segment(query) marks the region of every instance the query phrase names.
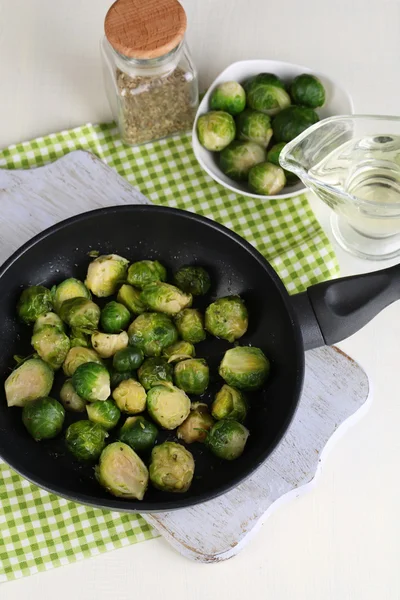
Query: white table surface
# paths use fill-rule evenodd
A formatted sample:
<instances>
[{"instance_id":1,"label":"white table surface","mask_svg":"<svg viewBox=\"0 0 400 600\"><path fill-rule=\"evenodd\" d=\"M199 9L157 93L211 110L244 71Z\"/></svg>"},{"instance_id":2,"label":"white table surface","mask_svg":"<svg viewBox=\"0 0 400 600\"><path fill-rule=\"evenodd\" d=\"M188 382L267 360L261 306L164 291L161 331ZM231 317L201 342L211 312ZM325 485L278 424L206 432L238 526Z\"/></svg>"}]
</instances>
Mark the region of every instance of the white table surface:
<instances>
[{"instance_id":1,"label":"white table surface","mask_svg":"<svg viewBox=\"0 0 400 600\"><path fill-rule=\"evenodd\" d=\"M31 600L83 598L100 600L104 598L184 600L262 598L277 600L388 600L400 599L400 476L400 304L392 306L341 347L362 363L374 385L374 400L369 413L340 440L326 459L315 490L274 512L242 554L230 561L214 565L196 565L179 556L160 538L27 578L0 586L1 600L13 600L29 596ZM399 113L400 0L283 0L276 2L261 0L183 0L190 26L188 38L204 86L229 63L242 58L268 58L297 62L328 73L351 91L357 112L389 114ZM98 47L104 15L111 2L107 0L0 0L0 146L92 121L111 119L102 85ZM343 274L376 269L382 265L358 261L338 250ZM323 226L327 226L327 213L315 204Z\"/></svg>"}]
</instances>

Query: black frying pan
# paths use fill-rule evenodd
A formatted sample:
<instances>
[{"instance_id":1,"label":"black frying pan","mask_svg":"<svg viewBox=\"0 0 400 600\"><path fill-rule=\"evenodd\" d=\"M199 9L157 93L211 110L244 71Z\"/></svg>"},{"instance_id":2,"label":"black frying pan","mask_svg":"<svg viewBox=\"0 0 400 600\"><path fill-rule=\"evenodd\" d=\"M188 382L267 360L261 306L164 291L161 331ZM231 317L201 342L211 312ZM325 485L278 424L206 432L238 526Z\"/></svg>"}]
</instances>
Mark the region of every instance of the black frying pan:
<instances>
[{"instance_id":1,"label":"black frying pan","mask_svg":"<svg viewBox=\"0 0 400 600\"><path fill-rule=\"evenodd\" d=\"M201 309L217 297L238 293L245 300L250 316L248 332L239 342L261 347L272 363L271 376L264 390L249 395L251 409L246 423L251 433L244 454L237 460L230 462L217 460L201 444L190 445L196 461L195 479L186 494L167 494L150 488L142 502L114 498L96 483L92 467L80 465L65 451L63 438L35 443L25 430L21 420L21 409L7 407L3 387L0 393L0 456L23 476L45 489L78 502L121 511L143 512L164 511L185 507L208 500L234 487L257 468L275 448L288 428L300 398L304 371L304 349L335 343L356 331L385 306L399 297L400 291L391 270L324 283L311 288L305 293L290 297L272 267L249 243L227 229L205 218L183 211L153 206L120 206L84 213L48 229L23 246L0 269L0 321L1 325L0 372L6 377L13 363L12 356L31 352L30 341L31 329L16 320L15 306L22 286L42 284L49 286L71 276L84 278L89 260L88 251L95 249L103 253L118 253L132 260L159 259L171 272L183 264L198 263L210 272L213 283L210 295L199 303ZM197 354L208 358L213 377L205 400L210 401L222 382L217 375L217 367L229 343L211 338L197 346ZM170 432L160 434L159 442L173 437ZM77 418L68 413L66 424Z\"/></svg>"}]
</instances>

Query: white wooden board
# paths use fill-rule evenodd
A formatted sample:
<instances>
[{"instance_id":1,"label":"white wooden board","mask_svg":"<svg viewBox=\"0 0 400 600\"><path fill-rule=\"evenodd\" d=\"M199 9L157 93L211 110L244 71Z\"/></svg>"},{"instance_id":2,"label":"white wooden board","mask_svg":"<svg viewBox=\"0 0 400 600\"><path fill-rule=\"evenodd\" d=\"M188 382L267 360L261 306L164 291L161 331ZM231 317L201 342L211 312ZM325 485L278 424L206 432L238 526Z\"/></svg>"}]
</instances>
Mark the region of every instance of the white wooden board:
<instances>
[{"instance_id":1,"label":"white wooden board","mask_svg":"<svg viewBox=\"0 0 400 600\"><path fill-rule=\"evenodd\" d=\"M312 482L318 470L322 453L339 428L351 421L350 417L366 405L369 389L367 376L356 363L335 348L324 348L307 353L305 387L300 405L286 437L273 454L254 475L234 490L215 500L199 506L171 513L144 516L179 552L192 559L203 562L223 560L235 555L256 530L261 521L285 500L300 493L300 489ZM0 262L4 261L11 253L37 233L59 221L85 211L118 204L150 203L147 199L111 169L94 156L84 151L75 151L47 166L30 170L0 171Z\"/></svg>"}]
</instances>

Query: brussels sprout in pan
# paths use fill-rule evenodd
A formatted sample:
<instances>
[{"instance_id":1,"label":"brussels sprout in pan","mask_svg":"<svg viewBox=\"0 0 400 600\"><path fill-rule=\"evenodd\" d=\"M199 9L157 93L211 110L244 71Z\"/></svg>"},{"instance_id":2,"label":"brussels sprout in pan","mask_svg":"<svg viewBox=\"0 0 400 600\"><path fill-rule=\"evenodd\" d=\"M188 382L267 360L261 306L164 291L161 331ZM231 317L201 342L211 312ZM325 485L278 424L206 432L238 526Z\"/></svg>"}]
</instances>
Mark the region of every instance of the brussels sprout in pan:
<instances>
[{"instance_id":1,"label":"brussels sprout in pan","mask_svg":"<svg viewBox=\"0 0 400 600\"><path fill-rule=\"evenodd\" d=\"M72 377L76 370L79 366L86 363L93 362L103 365L103 362L99 355L93 349L84 347L78 347L78 346L70 349L64 361L63 366L63 370L64 374L68 377Z\"/></svg>"},{"instance_id":2,"label":"brussels sprout in pan","mask_svg":"<svg viewBox=\"0 0 400 600\"><path fill-rule=\"evenodd\" d=\"M105 429L98 424L94 423L89 420L80 420L70 425L66 430L65 439L67 449L75 458L81 461L96 461L100 455L105 446L108 435Z\"/></svg>"},{"instance_id":3,"label":"brussels sprout in pan","mask_svg":"<svg viewBox=\"0 0 400 600\"><path fill-rule=\"evenodd\" d=\"M61 306L64 301L79 297L91 299L91 295L84 283L79 280L75 278L68 278L56 286L53 286L52 291L53 300L55 312L60 313Z\"/></svg>"},{"instance_id":4,"label":"brussels sprout in pan","mask_svg":"<svg viewBox=\"0 0 400 600\"><path fill-rule=\"evenodd\" d=\"M138 347L144 352L145 356L153 357L160 356L165 348L178 340L178 333L170 318L166 315L161 313L145 313L138 316L129 327L128 332L130 345Z\"/></svg>"},{"instance_id":5,"label":"brussels sprout in pan","mask_svg":"<svg viewBox=\"0 0 400 600\"><path fill-rule=\"evenodd\" d=\"M267 154L267 161L279 167L280 165L279 159L282 149L286 146L286 142L279 142L270 148ZM286 179L286 184L289 186L296 184L300 179L293 173L287 170L283 169Z\"/></svg>"},{"instance_id":6,"label":"brussels sprout in pan","mask_svg":"<svg viewBox=\"0 0 400 600\"><path fill-rule=\"evenodd\" d=\"M34 334L40 331L44 326L48 326L50 325L58 329L63 332L65 331L65 325L61 319L56 313L52 312L47 312L40 315L37 319L34 324L33 331Z\"/></svg>"},{"instance_id":7,"label":"brussels sprout in pan","mask_svg":"<svg viewBox=\"0 0 400 600\"><path fill-rule=\"evenodd\" d=\"M117 424L121 415L120 411L116 405L112 400L109 399L105 401L99 401L87 404L86 409L89 420L102 426L107 431L115 427Z\"/></svg>"},{"instance_id":8,"label":"brussels sprout in pan","mask_svg":"<svg viewBox=\"0 0 400 600\"><path fill-rule=\"evenodd\" d=\"M177 428L177 435L178 439L182 439L185 443L190 444L194 442L204 442L208 432L214 424L214 420L209 413L207 404L197 402L199 403L192 403L190 414L184 422Z\"/></svg>"},{"instance_id":9,"label":"brussels sprout in pan","mask_svg":"<svg viewBox=\"0 0 400 600\"><path fill-rule=\"evenodd\" d=\"M319 118L316 112L311 108L299 106L290 106L277 115L273 121L272 128L277 142L289 142L299 135L310 126L318 122Z\"/></svg>"},{"instance_id":10,"label":"brussels sprout in pan","mask_svg":"<svg viewBox=\"0 0 400 600\"><path fill-rule=\"evenodd\" d=\"M270 365L269 361L260 348L245 346L239 346L230 349L226 352L219 366L219 374L226 382L230 386L246 391L252 391L260 389L268 377L270 369Z\"/></svg>"},{"instance_id":11,"label":"brussels sprout in pan","mask_svg":"<svg viewBox=\"0 0 400 600\"><path fill-rule=\"evenodd\" d=\"M250 109L247 109L237 117L236 121L237 131L237 139L245 141L251 141L257 143L265 148L268 146L273 134L270 117L264 113Z\"/></svg>"},{"instance_id":12,"label":"brussels sprout in pan","mask_svg":"<svg viewBox=\"0 0 400 600\"><path fill-rule=\"evenodd\" d=\"M110 371L110 385L112 390L114 390L121 382L126 380L129 379L136 379L136 375L135 371L118 372L113 369L111 370Z\"/></svg>"},{"instance_id":13,"label":"brussels sprout in pan","mask_svg":"<svg viewBox=\"0 0 400 600\"><path fill-rule=\"evenodd\" d=\"M117 297L117 301L123 305L129 310L131 314L136 315L143 314L141 313L146 312L147 308L140 298L141 292L132 286L128 284L123 284L119 290Z\"/></svg>"},{"instance_id":14,"label":"brussels sprout in pan","mask_svg":"<svg viewBox=\"0 0 400 600\"><path fill-rule=\"evenodd\" d=\"M60 311L60 315L63 321L72 327L94 330L98 327L100 316L100 308L95 303L88 299L80 297L67 300L61 305Z\"/></svg>"},{"instance_id":15,"label":"brussels sprout in pan","mask_svg":"<svg viewBox=\"0 0 400 600\"><path fill-rule=\"evenodd\" d=\"M315 76L311 74L303 74L296 77L292 82L290 88L290 93L294 103L296 104L314 109L323 106L325 102L325 90L320 80Z\"/></svg>"},{"instance_id":16,"label":"brussels sprout in pan","mask_svg":"<svg viewBox=\"0 0 400 600\"><path fill-rule=\"evenodd\" d=\"M35 400L25 405L22 412L22 421L30 435L37 441L45 439L51 439L57 436L62 429L65 415L65 411L62 405L54 399L49 397L44 397Z\"/></svg>"},{"instance_id":17,"label":"brussels sprout in pan","mask_svg":"<svg viewBox=\"0 0 400 600\"><path fill-rule=\"evenodd\" d=\"M128 333L124 331L118 334L108 334L100 332L93 333L91 337L91 342L94 349L99 355L102 358L109 358L113 356L116 352L125 348L128 346L129 338Z\"/></svg>"},{"instance_id":18,"label":"brussels sprout in pan","mask_svg":"<svg viewBox=\"0 0 400 600\"><path fill-rule=\"evenodd\" d=\"M219 458L226 460L236 460L243 452L250 432L239 422L232 420L220 420L212 427L208 434L205 442L208 448Z\"/></svg>"},{"instance_id":19,"label":"brussels sprout in pan","mask_svg":"<svg viewBox=\"0 0 400 600\"><path fill-rule=\"evenodd\" d=\"M78 395L89 402L102 401L106 400L110 395L111 391L110 386L110 377L108 371L104 366L94 362L88 362L83 364L82 364L77 368L72 376L72 381L74 388Z\"/></svg>"},{"instance_id":20,"label":"brussels sprout in pan","mask_svg":"<svg viewBox=\"0 0 400 600\"><path fill-rule=\"evenodd\" d=\"M192 305L192 295L181 291L180 289L173 285L162 282L155 282L145 286L141 294L142 301L153 311L164 313L168 315L175 315L183 309Z\"/></svg>"},{"instance_id":21,"label":"brussels sprout in pan","mask_svg":"<svg viewBox=\"0 0 400 600\"><path fill-rule=\"evenodd\" d=\"M226 384L225 383L216 395L211 408L211 413L214 419L218 420L229 419L235 420L242 423L245 419L247 414L247 402L245 397L241 391Z\"/></svg>"},{"instance_id":22,"label":"brussels sprout in pan","mask_svg":"<svg viewBox=\"0 0 400 600\"><path fill-rule=\"evenodd\" d=\"M52 294L45 286L32 286L25 289L22 293L17 304L17 311L19 318L27 324L35 322L39 316L52 310L53 307L52 302Z\"/></svg>"},{"instance_id":23,"label":"brussels sprout in pan","mask_svg":"<svg viewBox=\"0 0 400 600\"><path fill-rule=\"evenodd\" d=\"M123 412L134 415L143 412L146 407L146 391L142 385L137 381L132 379L123 380L112 392L112 396L118 408Z\"/></svg>"},{"instance_id":24,"label":"brussels sprout in pan","mask_svg":"<svg viewBox=\"0 0 400 600\"><path fill-rule=\"evenodd\" d=\"M76 412L84 412L87 402L77 394L73 386L71 379L67 379L63 384L60 391L60 401L64 407L67 411Z\"/></svg>"},{"instance_id":25,"label":"brussels sprout in pan","mask_svg":"<svg viewBox=\"0 0 400 600\"><path fill-rule=\"evenodd\" d=\"M128 270L127 280L129 284L136 287L141 290L148 284L156 282L165 282L167 278L167 273L165 268L159 261L144 260L133 263Z\"/></svg>"},{"instance_id":26,"label":"brussels sprout in pan","mask_svg":"<svg viewBox=\"0 0 400 600\"><path fill-rule=\"evenodd\" d=\"M163 358L153 357L155 358L147 358L138 370L138 377L140 382L147 391L154 386L164 383L173 383L173 367Z\"/></svg>"},{"instance_id":27,"label":"brussels sprout in pan","mask_svg":"<svg viewBox=\"0 0 400 600\"><path fill-rule=\"evenodd\" d=\"M264 162L257 165L252 168L249 173L249 177L248 181L250 189L254 192L261 195L272 195L277 194L286 186L286 179L284 170L280 167L268 162Z\"/></svg>"},{"instance_id":28,"label":"brussels sprout in pan","mask_svg":"<svg viewBox=\"0 0 400 600\"><path fill-rule=\"evenodd\" d=\"M186 308L177 314L175 318L175 324L180 335L184 341L194 344L205 340L206 336L206 333L204 329L204 320L202 315L198 309Z\"/></svg>"},{"instance_id":29,"label":"brussels sprout in pan","mask_svg":"<svg viewBox=\"0 0 400 600\"><path fill-rule=\"evenodd\" d=\"M273 82L258 76L253 79L246 85L247 101L248 106L252 109L257 110L271 116L275 115L287 107L291 105L291 100L289 95L284 88L277 85Z\"/></svg>"},{"instance_id":30,"label":"brussels sprout in pan","mask_svg":"<svg viewBox=\"0 0 400 600\"><path fill-rule=\"evenodd\" d=\"M144 354L142 350L134 346L130 346L120 350L115 353L113 359L113 366L116 371L121 373L136 369L140 367L144 359Z\"/></svg>"},{"instance_id":31,"label":"brussels sprout in pan","mask_svg":"<svg viewBox=\"0 0 400 600\"><path fill-rule=\"evenodd\" d=\"M53 385L54 377L54 371L49 365L39 358L33 358L24 362L11 373L7 378L5 382L5 393L8 407L15 406L21 407L29 402L39 398L48 396Z\"/></svg>"},{"instance_id":32,"label":"brussels sprout in pan","mask_svg":"<svg viewBox=\"0 0 400 600\"><path fill-rule=\"evenodd\" d=\"M128 445L121 442L114 442L106 447L101 454L99 464L95 470L96 477L100 485L113 495L121 498L142 500L148 485L148 481L149 477L147 468L140 458Z\"/></svg>"},{"instance_id":33,"label":"brussels sprout in pan","mask_svg":"<svg viewBox=\"0 0 400 600\"><path fill-rule=\"evenodd\" d=\"M228 81L220 84L216 87L211 95L210 102L210 109L218 111L225 111L234 116L238 114L244 110L246 103L246 96L245 91L239 83L234 81Z\"/></svg>"},{"instance_id":34,"label":"brussels sprout in pan","mask_svg":"<svg viewBox=\"0 0 400 600\"><path fill-rule=\"evenodd\" d=\"M209 383L209 369L205 359L188 359L180 362L175 365L174 374L175 382L177 386L189 394L202 395L206 390Z\"/></svg>"},{"instance_id":35,"label":"brussels sprout in pan","mask_svg":"<svg viewBox=\"0 0 400 600\"><path fill-rule=\"evenodd\" d=\"M210 276L204 268L200 266L183 266L174 274L174 282L176 286L186 293L195 296L205 295L209 291L211 284Z\"/></svg>"},{"instance_id":36,"label":"brussels sprout in pan","mask_svg":"<svg viewBox=\"0 0 400 600\"><path fill-rule=\"evenodd\" d=\"M130 446L133 450L139 454L143 454L149 452L154 447L158 432L157 427L142 416L135 416L131 417L128 417L119 432L118 439L122 442Z\"/></svg>"},{"instance_id":37,"label":"brussels sprout in pan","mask_svg":"<svg viewBox=\"0 0 400 600\"><path fill-rule=\"evenodd\" d=\"M81 328L73 327L70 334L70 344L71 348L78 347L91 348L91 335Z\"/></svg>"},{"instance_id":38,"label":"brussels sprout in pan","mask_svg":"<svg viewBox=\"0 0 400 600\"><path fill-rule=\"evenodd\" d=\"M147 397L147 408L150 415L154 421L164 429L172 430L178 427L188 417L190 410L190 400L183 390L170 384L165 384L152 387L148 392Z\"/></svg>"},{"instance_id":39,"label":"brussels sprout in pan","mask_svg":"<svg viewBox=\"0 0 400 600\"><path fill-rule=\"evenodd\" d=\"M197 121L197 134L200 144L209 151L217 152L221 151L229 145L234 140L236 133L236 127L234 119L229 113L222 111L211 111L200 116Z\"/></svg>"},{"instance_id":40,"label":"brussels sprout in pan","mask_svg":"<svg viewBox=\"0 0 400 600\"><path fill-rule=\"evenodd\" d=\"M205 314L205 329L214 336L232 342L244 335L247 330L248 324L248 315L246 307L242 299L238 296L228 296L218 299L207 307Z\"/></svg>"},{"instance_id":41,"label":"brussels sprout in pan","mask_svg":"<svg viewBox=\"0 0 400 600\"><path fill-rule=\"evenodd\" d=\"M107 303L101 311L100 322L102 328L104 332L111 334L119 333L127 328L131 320L131 315L128 309L122 304L118 302L112 301Z\"/></svg>"},{"instance_id":42,"label":"brussels sprout in pan","mask_svg":"<svg viewBox=\"0 0 400 600\"><path fill-rule=\"evenodd\" d=\"M266 155L265 149L260 146L259 144L252 142L239 141L235 140L221 152L220 157L219 165L224 174L233 179L239 181L243 181L247 180L248 174L251 168L257 164L265 161Z\"/></svg>"},{"instance_id":43,"label":"brussels sprout in pan","mask_svg":"<svg viewBox=\"0 0 400 600\"><path fill-rule=\"evenodd\" d=\"M195 465L192 454L180 444L172 442L164 442L164 443L154 447L151 456L151 461L149 469L150 480L154 487L162 491L182 493L188 491L194 475Z\"/></svg>"},{"instance_id":44,"label":"brussels sprout in pan","mask_svg":"<svg viewBox=\"0 0 400 600\"><path fill-rule=\"evenodd\" d=\"M70 349L70 341L67 335L60 329L51 325L45 325L31 337L31 344L39 356L55 370L59 369L62 365Z\"/></svg>"},{"instance_id":45,"label":"brussels sprout in pan","mask_svg":"<svg viewBox=\"0 0 400 600\"><path fill-rule=\"evenodd\" d=\"M126 278L128 265L129 261L121 256L114 254L100 256L90 263L88 269L85 284L94 295L98 297L107 297L112 295L117 292L118 285L122 283Z\"/></svg>"},{"instance_id":46,"label":"brussels sprout in pan","mask_svg":"<svg viewBox=\"0 0 400 600\"><path fill-rule=\"evenodd\" d=\"M166 348L163 352L163 357L167 359L168 363L172 363L177 362L190 358L194 358L196 354L194 345L192 343L185 341L178 341Z\"/></svg>"}]
</instances>

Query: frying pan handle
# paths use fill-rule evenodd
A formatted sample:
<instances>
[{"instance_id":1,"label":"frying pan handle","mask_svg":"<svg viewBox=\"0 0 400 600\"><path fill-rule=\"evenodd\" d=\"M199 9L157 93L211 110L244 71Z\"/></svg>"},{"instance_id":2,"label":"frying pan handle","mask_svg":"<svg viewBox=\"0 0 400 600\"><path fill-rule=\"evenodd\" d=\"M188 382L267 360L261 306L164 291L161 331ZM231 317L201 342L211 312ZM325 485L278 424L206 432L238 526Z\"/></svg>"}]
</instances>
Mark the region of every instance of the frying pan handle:
<instances>
[{"instance_id":1,"label":"frying pan handle","mask_svg":"<svg viewBox=\"0 0 400 600\"><path fill-rule=\"evenodd\" d=\"M291 299L300 323L304 344L306 350L326 345L331 345L347 338L359 330L387 306L400 299L400 265L375 272L347 277L321 283L308 288L306 292L292 296Z\"/></svg>"}]
</instances>

